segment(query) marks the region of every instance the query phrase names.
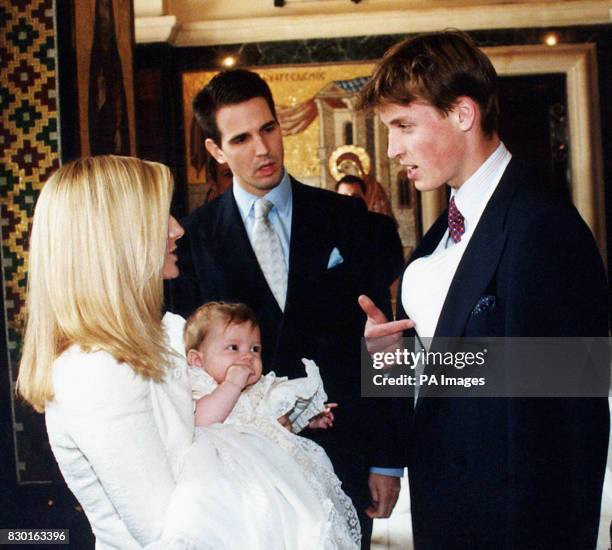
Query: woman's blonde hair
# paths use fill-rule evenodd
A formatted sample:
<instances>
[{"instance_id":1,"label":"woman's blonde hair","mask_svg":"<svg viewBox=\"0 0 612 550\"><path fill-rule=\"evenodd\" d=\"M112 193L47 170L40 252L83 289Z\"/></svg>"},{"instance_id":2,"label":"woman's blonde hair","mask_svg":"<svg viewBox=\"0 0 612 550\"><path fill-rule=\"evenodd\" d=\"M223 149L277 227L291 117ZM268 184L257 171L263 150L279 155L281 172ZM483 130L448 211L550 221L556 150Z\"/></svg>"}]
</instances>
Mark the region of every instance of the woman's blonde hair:
<instances>
[{"instance_id":1,"label":"woman's blonde hair","mask_svg":"<svg viewBox=\"0 0 612 550\"><path fill-rule=\"evenodd\" d=\"M106 351L118 361L128 363L137 374L160 381L169 353L162 330L163 283L162 276L173 182L170 170L162 164L117 156L99 156L80 159L62 166L44 185L36 205L30 242L26 329L17 385L19 393L40 413L53 398L52 366L55 359L72 344L77 344L86 352L100 350Z\"/></svg>"}]
</instances>

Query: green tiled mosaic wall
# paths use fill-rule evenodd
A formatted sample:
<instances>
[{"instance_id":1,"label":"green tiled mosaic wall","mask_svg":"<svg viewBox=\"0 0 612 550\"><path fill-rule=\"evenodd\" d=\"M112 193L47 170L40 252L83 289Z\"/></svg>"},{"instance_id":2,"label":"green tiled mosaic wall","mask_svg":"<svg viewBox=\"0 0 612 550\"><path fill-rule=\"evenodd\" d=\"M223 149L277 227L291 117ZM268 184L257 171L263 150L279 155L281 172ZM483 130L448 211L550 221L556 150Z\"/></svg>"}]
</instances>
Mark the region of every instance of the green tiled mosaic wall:
<instances>
[{"instance_id":1,"label":"green tiled mosaic wall","mask_svg":"<svg viewBox=\"0 0 612 550\"><path fill-rule=\"evenodd\" d=\"M24 314L29 233L34 205L42 183L59 164L58 107L56 72L54 0L4 0L0 6L0 148L3 157L0 166L0 203L2 247L2 270L7 326L6 340L9 353L9 375L12 385L16 379ZM50 459L41 417L16 400L13 403L13 426L16 438L18 479L23 483L50 480Z\"/></svg>"}]
</instances>

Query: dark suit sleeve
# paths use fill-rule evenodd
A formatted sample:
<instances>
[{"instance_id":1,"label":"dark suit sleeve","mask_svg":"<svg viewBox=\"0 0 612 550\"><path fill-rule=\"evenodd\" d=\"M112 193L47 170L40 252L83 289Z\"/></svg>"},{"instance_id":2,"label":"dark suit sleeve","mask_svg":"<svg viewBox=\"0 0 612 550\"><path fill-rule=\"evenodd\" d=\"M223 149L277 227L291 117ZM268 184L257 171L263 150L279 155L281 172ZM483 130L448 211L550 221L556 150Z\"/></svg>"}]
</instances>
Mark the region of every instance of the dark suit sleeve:
<instances>
[{"instance_id":1,"label":"dark suit sleeve","mask_svg":"<svg viewBox=\"0 0 612 550\"><path fill-rule=\"evenodd\" d=\"M390 217L382 214L374 213L370 213L370 220L372 228L374 252L376 259L373 266L377 272L377 276L389 286L400 275L404 266L404 256L402 243L394 220Z\"/></svg>"},{"instance_id":2,"label":"dark suit sleeve","mask_svg":"<svg viewBox=\"0 0 612 550\"><path fill-rule=\"evenodd\" d=\"M602 487L606 461L609 424L608 399L600 398L509 399L508 419L512 432L509 454L509 470L513 476L509 498L513 525L510 530L515 538L511 546L517 548L594 548L597 535ZM606 306L607 296L604 269L594 241L588 229L572 206L553 205L535 217L508 244L508 294L504 305L507 331L509 336L606 336L608 331Z\"/></svg>"},{"instance_id":3,"label":"dark suit sleeve","mask_svg":"<svg viewBox=\"0 0 612 550\"><path fill-rule=\"evenodd\" d=\"M362 235L361 243L364 266L366 293L390 320L393 316L389 286L399 275L404 264L402 245L394 222L390 217L379 214L368 213L366 225L370 230ZM406 400L400 400L390 397L379 397L377 398L362 398L361 428L368 441L368 458L370 467L402 468L407 464L403 444L407 438L404 428L407 417ZM366 325L364 316L362 328Z\"/></svg>"}]
</instances>

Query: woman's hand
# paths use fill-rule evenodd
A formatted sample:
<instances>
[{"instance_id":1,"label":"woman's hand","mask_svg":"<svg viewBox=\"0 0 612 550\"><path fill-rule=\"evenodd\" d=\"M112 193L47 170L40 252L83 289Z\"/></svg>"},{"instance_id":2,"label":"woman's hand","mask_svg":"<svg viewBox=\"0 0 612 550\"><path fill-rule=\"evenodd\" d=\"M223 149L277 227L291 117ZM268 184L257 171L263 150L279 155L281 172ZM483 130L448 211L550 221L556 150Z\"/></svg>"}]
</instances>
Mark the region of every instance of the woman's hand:
<instances>
[{"instance_id":1,"label":"woman's hand","mask_svg":"<svg viewBox=\"0 0 612 550\"><path fill-rule=\"evenodd\" d=\"M324 410L320 413L311 418L309 422L308 427L312 429L327 429L333 427L333 423L335 418L332 409L338 407L338 403L327 403Z\"/></svg>"}]
</instances>

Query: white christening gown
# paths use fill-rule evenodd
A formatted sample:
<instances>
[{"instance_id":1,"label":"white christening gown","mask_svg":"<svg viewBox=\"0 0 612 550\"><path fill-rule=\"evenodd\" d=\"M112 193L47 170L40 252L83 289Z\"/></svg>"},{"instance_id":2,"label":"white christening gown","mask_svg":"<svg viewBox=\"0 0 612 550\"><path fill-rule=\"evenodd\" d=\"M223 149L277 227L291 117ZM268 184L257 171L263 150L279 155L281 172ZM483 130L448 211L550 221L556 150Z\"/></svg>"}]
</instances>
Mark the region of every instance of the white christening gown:
<instances>
[{"instance_id":1,"label":"white christening gown","mask_svg":"<svg viewBox=\"0 0 612 550\"><path fill-rule=\"evenodd\" d=\"M291 380L278 377L272 372L262 377L257 383L243 391L231 414L224 423L196 429L196 440L184 459L183 467L169 507L164 535L166 541L184 541L184 548L272 550L347 550L360 548L360 528L356 512L351 501L342 490L331 463L322 448L313 442L290 432L277 421L278 417L288 413L295 433L303 429L311 418L323 410L326 398L318 368L312 361L303 360L308 377ZM195 400L213 391L218 384L200 368L189 368Z\"/></svg>"}]
</instances>

